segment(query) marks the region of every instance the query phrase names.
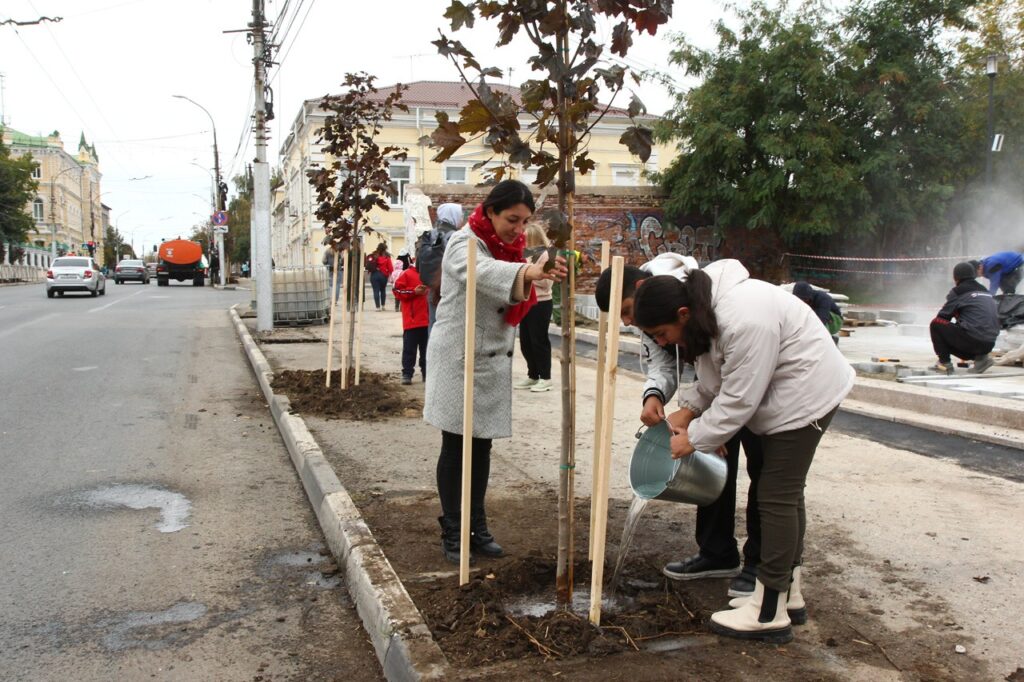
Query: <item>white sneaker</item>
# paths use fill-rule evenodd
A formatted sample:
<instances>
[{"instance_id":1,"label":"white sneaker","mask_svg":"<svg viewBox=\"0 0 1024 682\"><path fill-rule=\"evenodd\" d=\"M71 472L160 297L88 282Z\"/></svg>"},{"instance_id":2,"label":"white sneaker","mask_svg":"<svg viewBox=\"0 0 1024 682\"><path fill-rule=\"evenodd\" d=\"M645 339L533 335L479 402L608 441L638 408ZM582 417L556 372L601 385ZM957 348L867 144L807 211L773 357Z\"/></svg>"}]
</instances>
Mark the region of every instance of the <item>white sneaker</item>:
<instances>
[{"instance_id":1,"label":"white sneaker","mask_svg":"<svg viewBox=\"0 0 1024 682\"><path fill-rule=\"evenodd\" d=\"M538 380L529 378L520 381L514 384L513 388L517 390L521 390L530 389L538 383Z\"/></svg>"},{"instance_id":2,"label":"white sneaker","mask_svg":"<svg viewBox=\"0 0 1024 682\"><path fill-rule=\"evenodd\" d=\"M539 379L530 389L531 392L537 392L537 393L550 391L553 386L550 380Z\"/></svg>"}]
</instances>

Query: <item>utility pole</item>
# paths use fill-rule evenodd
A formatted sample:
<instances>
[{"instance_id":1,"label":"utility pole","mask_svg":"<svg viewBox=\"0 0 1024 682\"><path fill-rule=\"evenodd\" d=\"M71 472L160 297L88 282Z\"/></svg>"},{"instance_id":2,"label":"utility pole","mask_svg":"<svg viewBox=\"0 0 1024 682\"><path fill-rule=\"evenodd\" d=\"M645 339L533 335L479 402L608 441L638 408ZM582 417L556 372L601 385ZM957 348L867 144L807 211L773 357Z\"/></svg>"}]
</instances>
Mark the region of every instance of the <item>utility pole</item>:
<instances>
[{"instance_id":1,"label":"utility pole","mask_svg":"<svg viewBox=\"0 0 1024 682\"><path fill-rule=\"evenodd\" d=\"M266 72L271 47L266 44L264 31L266 27L263 10L263 0L253 0L253 18L250 27L254 49L255 89L255 134L256 160L254 167L253 206L251 228L252 258L254 262L254 278L257 308L257 331L271 331L273 327L273 301L270 222L270 181L269 166L266 159L266 125L267 115L265 98Z\"/></svg>"}]
</instances>

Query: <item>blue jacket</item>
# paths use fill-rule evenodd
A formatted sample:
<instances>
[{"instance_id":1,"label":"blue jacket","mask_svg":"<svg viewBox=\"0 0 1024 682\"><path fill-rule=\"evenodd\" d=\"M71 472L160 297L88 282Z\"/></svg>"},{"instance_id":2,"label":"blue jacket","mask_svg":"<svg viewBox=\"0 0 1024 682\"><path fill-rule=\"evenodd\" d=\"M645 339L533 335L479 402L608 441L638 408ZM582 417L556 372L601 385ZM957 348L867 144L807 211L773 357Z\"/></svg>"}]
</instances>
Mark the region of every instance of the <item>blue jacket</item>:
<instances>
[{"instance_id":1,"label":"blue jacket","mask_svg":"<svg viewBox=\"0 0 1024 682\"><path fill-rule=\"evenodd\" d=\"M1024 262L1024 257L1019 253L1008 251L994 253L981 261L983 268L983 274L990 282L989 290L993 295L999 287L1002 277L1009 274L1019 268Z\"/></svg>"}]
</instances>

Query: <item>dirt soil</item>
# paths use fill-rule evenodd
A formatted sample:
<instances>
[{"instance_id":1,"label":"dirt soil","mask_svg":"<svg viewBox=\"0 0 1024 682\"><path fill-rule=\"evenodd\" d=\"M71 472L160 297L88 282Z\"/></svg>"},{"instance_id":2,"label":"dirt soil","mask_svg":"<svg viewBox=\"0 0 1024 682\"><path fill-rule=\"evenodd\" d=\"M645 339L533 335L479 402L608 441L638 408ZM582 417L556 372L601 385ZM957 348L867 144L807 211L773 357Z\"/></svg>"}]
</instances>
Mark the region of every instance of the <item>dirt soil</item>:
<instances>
[{"instance_id":1,"label":"dirt soil","mask_svg":"<svg viewBox=\"0 0 1024 682\"><path fill-rule=\"evenodd\" d=\"M419 416L423 406L421 401L402 390L392 377L368 371L361 371L359 385L352 385L355 372L350 372L350 384L347 389L341 390L341 370L334 370L331 374L331 388L326 388L325 370L286 370L276 375L273 384L274 392L288 395L294 412L331 418L362 420L373 420L398 416Z\"/></svg>"}]
</instances>

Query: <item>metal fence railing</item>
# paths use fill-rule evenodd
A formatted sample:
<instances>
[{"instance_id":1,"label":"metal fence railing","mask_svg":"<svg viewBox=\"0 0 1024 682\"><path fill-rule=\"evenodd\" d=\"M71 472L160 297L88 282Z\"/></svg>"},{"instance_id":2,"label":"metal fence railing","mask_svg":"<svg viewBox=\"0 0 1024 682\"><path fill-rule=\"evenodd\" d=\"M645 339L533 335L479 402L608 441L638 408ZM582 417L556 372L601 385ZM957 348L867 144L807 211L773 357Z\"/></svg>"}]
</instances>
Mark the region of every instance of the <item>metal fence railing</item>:
<instances>
[{"instance_id":1,"label":"metal fence railing","mask_svg":"<svg viewBox=\"0 0 1024 682\"><path fill-rule=\"evenodd\" d=\"M26 265L4 264L0 264L0 283L33 282L42 282L45 278L45 269Z\"/></svg>"}]
</instances>

